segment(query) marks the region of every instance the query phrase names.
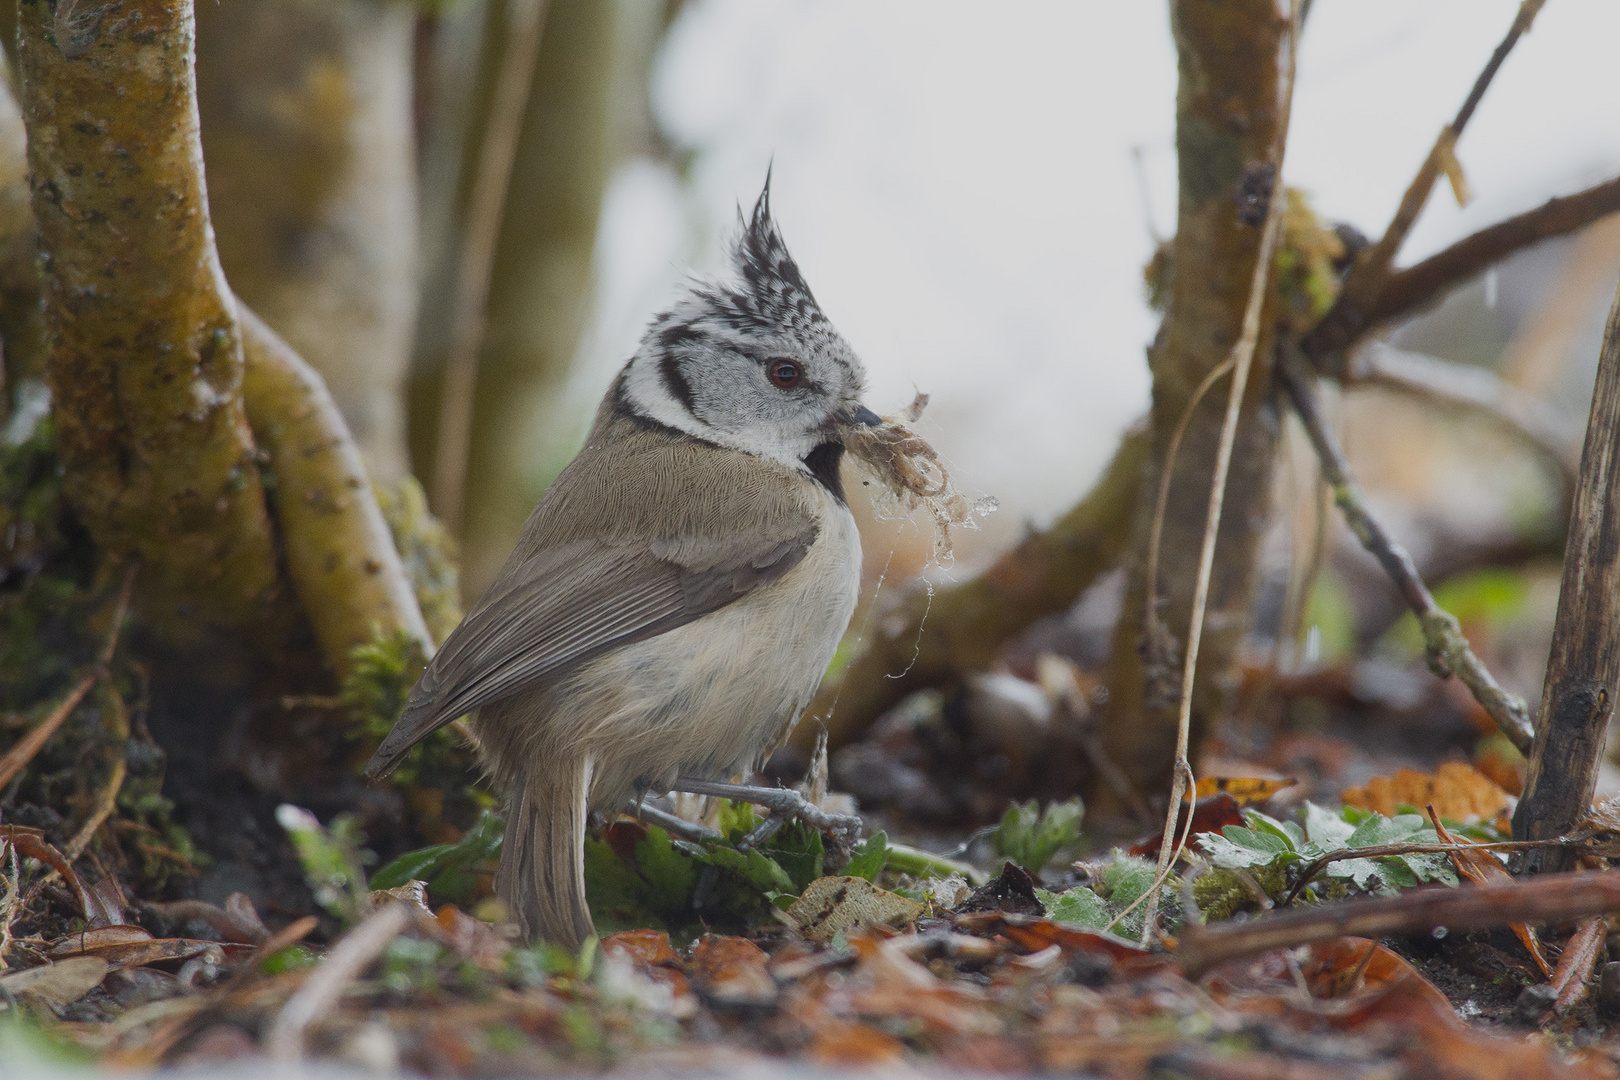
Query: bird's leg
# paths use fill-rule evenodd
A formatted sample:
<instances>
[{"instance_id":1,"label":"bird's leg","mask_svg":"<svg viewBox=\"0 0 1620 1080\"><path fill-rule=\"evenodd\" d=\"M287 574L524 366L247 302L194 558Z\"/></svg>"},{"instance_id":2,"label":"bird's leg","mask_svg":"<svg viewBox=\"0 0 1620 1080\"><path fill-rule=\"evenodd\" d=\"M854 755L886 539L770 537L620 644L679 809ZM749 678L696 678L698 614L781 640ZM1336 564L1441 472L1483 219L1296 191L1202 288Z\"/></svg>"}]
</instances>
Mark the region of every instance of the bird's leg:
<instances>
[{"instance_id":1,"label":"bird's leg","mask_svg":"<svg viewBox=\"0 0 1620 1080\"><path fill-rule=\"evenodd\" d=\"M659 826L688 840L695 842L721 837L720 831L709 826L695 822L691 822L653 806L648 805L643 801L637 801L634 816L645 823Z\"/></svg>"},{"instance_id":2,"label":"bird's leg","mask_svg":"<svg viewBox=\"0 0 1620 1080\"><path fill-rule=\"evenodd\" d=\"M682 777L676 779L673 790L694 794L721 797L762 806L772 811L773 819L797 819L818 830L826 832L841 846L851 846L860 839L863 824L858 816L829 814L792 789L744 785ZM755 841L754 836L762 830L760 826L744 842L762 842L769 834Z\"/></svg>"}]
</instances>

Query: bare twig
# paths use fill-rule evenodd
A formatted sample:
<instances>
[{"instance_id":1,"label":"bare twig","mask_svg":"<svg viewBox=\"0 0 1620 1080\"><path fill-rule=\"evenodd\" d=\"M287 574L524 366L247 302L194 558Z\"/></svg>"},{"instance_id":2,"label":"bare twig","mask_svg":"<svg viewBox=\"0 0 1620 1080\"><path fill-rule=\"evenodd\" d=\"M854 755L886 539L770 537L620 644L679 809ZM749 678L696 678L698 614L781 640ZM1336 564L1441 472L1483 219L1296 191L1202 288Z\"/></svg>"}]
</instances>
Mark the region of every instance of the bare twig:
<instances>
[{"instance_id":1,"label":"bare twig","mask_svg":"<svg viewBox=\"0 0 1620 1080\"><path fill-rule=\"evenodd\" d=\"M1454 616L1440 608L1420 576L1410 555L1394 540L1368 508L1344 454L1323 417L1309 374L1303 372L1295 351L1285 346L1276 369L1278 378L1289 395L1321 462L1323 475L1354 534L1383 567L1418 620L1424 639L1431 669L1441 676L1456 675L1509 739L1523 751L1529 748L1534 734L1524 702L1503 690L1473 651Z\"/></svg>"},{"instance_id":2,"label":"bare twig","mask_svg":"<svg viewBox=\"0 0 1620 1080\"><path fill-rule=\"evenodd\" d=\"M286 1002L276 1016L263 1040L266 1053L273 1060L293 1063L302 1059L306 1029L320 1016L333 1008L345 990L387 947L409 924L412 915L403 903L391 902L377 910L335 944L299 988Z\"/></svg>"},{"instance_id":3,"label":"bare twig","mask_svg":"<svg viewBox=\"0 0 1620 1080\"><path fill-rule=\"evenodd\" d=\"M1462 851L1496 851L1513 852L1542 847L1567 846L1578 846L1584 843L1580 838L1559 838L1541 841L1510 841L1479 843L1461 841L1454 843L1397 843L1356 848L1344 848L1329 852L1303 865L1297 872L1295 882L1281 900L1280 907L1291 906L1321 870L1331 863L1360 858L1376 858L1412 854L1449 854Z\"/></svg>"},{"instance_id":4,"label":"bare twig","mask_svg":"<svg viewBox=\"0 0 1620 1080\"><path fill-rule=\"evenodd\" d=\"M1233 368L1211 485L1209 502L1193 596L1184 661L1172 786L1154 884L1150 889L1142 935L1143 942L1151 941L1158 919L1160 889L1182 847L1175 841L1181 803L1192 776L1189 755L1192 697L1216 545L1238 420L1259 335L1267 287L1274 271L1273 256L1281 227L1283 209L1286 203L1282 181L1297 59L1302 0L1291 0L1286 63L1279 77L1277 127L1271 158L1273 177L1261 240L1256 256L1239 338L1229 354Z\"/></svg>"},{"instance_id":5,"label":"bare twig","mask_svg":"<svg viewBox=\"0 0 1620 1080\"><path fill-rule=\"evenodd\" d=\"M126 569L113 614L112 624L102 649L92 667L69 692L47 717L26 734L0 761L0 787L4 787L28 765L82 701L100 678L104 677L111 662L128 609L138 564L132 562Z\"/></svg>"},{"instance_id":6,"label":"bare twig","mask_svg":"<svg viewBox=\"0 0 1620 1080\"><path fill-rule=\"evenodd\" d=\"M1374 938L1431 931L1440 926L1455 931L1492 928L1517 922L1560 923L1593 915L1620 911L1620 870L1595 873L1571 874L1464 889L1417 889L1392 898L1362 899L1318 905L1260 916L1246 923L1230 921L1211 926L1183 925L1177 959L1188 975L1195 978L1228 961L1255 954L1350 935Z\"/></svg>"},{"instance_id":7,"label":"bare twig","mask_svg":"<svg viewBox=\"0 0 1620 1080\"><path fill-rule=\"evenodd\" d=\"M1620 175L1571 195L1552 199L1540 206L1480 230L1412 266L1389 274L1364 314L1364 325L1369 327L1399 318L1442 296L1448 290L1466 282L1503 259L1542 240L1573 233L1610 214L1620 212Z\"/></svg>"},{"instance_id":8,"label":"bare twig","mask_svg":"<svg viewBox=\"0 0 1620 1080\"><path fill-rule=\"evenodd\" d=\"M1541 399L1518 388L1486 368L1451 363L1377 342L1359 351L1342 376L1347 385L1381 386L1417 396L1438 404L1462 408L1486 417L1523 441L1558 468L1572 486L1578 473L1580 451L1577 424Z\"/></svg>"},{"instance_id":9,"label":"bare twig","mask_svg":"<svg viewBox=\"0 0 1620 1080\"><path fill-rule=\"evenodd\" d=\"M470 447L478 355L482 342L491 277L502 217L545 20L546 0L508 0L500 66L468 207L450 315L450 344L441 392L431 497L434 511L454 535L459 536Z\"/></svg>"},{"instance_id":10,"label":"bare twig","mask_svg":"<svg viewBox=\"0 0 1620 1080\"><path fill-rule=\"evenodd\" d=\"M1494 51L1452 122L1443 128L1402 199L1395 214L1379 241L1360 255L1345 278L1337 302L1302 341L1302 350L1315 361L1322 364L1340 353L1370 325L1369 313L1386 283L1393 260L1419 216L1439 176L1455 169L1455 145L1497 72L1521 36L1527 31L1546 0L1522 0L1512 26Z\"/></svg>"}]
</instances>

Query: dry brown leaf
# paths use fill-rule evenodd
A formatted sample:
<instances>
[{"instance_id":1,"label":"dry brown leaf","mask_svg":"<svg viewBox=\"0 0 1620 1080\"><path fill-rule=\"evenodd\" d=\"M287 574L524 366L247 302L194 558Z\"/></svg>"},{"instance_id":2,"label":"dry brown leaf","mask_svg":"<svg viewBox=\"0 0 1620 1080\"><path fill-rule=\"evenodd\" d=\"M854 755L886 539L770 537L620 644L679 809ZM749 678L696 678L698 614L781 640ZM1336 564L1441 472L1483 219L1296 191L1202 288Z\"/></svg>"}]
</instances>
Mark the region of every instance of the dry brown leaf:
<instances>
[{"instance_id":1,"label":"dry brown leaf","mask_svg":"<svg viewBox=\"0 0 1620 1080\"><path fill-rule=\"evenodd\" d=\"M1197 779L1196 796L1201 799L1220 793L1230 794L1240 807L1263 803L1278 793L1296 785L1298 781L1292 778L1277 779L1220 777L1204 777Z\"/></svg>"},{"instance_id":2,"label":"dry brown leaf","mask_svg":"<svg viewBox=\"0 0 1620 1080\"><path fill-rule=\"evenodd\" d=\"M59 1007L72 1003L99 984L109 971L109 963L98 957L80 956L0 976L0 992L19 998L28 999L53 1007Z\"/></svg>"},{"instance_id":3,"label":"dry brown leaf","mask_svg":"<svg viewBox=\"0 0 1620 1080\"><path fill-rule=\"evenodd\" d=\"M1555 1007L1559 1013L1565 1012L1585 996L1598 958L1603 950L1608 930L1607 916L1594 915L1580 921L1576 931L1566 943L1550 983L1557 992Z\"/></svg>"},{"instance_id":4,"label":"dry brown leaf","mask_svg":"<svg viewBox=\"0 0 1620 1080\"><path fill-rule=\"evenodd\" d=\"M810 940L823 943L830 942L836 934L879 925L898 928L909 924L925 912L925 906L883 889L862 878L839 876L822 878L810 883L786 913L800 935Z\"/></svg>"},{"instance_id":5,"label":"dry brown leaf","mask_svg":"<svg viewBox=\"0 0 1620 1080\"><path fill-rule=\"evenodd\" d=\"M631 930L611 934L601 940L601 948L604 954L621 953L638 966L679 968L682 964L680 956L673 948L667 933L654 930Z\"/></svg>"},{"instance_id":6,"label":"dry brown leaf","mask_svg":"<svg viewBox=\"0 0 1620 1080\"><path fill-rule=\"evenodd\" d=\"M711 1002L728 1007L757 1007L775 1003L778 988L766 967L768 957L757 945L743 938L706 934L694 945L688 970L694 983Z\"/></svg>"},{"instance_id":7,"label":"dry brown leaf","mask_svg":"<svg viewBox=\"0 0 1620 1080\"><path fill-rule=\"evenodd\" d=\"M1482 772L1463 762L1446 762L1430 775L1410 769L1401 769L1392 777L1375 777L1365 787L1347 788L1340 793L1344 804L1392 816L1403 806L1422 807L1432 803L1441 817L1460 822L1495 819L1508 805L1509 796L1503 789Z\"/></svg>"}]
</instances>

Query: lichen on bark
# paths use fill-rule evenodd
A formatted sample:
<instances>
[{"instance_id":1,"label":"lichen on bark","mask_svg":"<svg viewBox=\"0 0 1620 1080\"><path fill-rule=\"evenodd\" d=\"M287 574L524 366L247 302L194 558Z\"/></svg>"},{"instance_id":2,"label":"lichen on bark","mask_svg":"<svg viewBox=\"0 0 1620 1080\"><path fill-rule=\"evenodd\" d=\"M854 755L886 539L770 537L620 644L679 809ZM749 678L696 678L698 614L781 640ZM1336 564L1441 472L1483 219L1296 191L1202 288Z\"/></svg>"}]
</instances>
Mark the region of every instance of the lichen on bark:
<instances>
[{"instance_id":1,"label":"lichen on bark","mask_svg":"<svg viewBox=\"0 0 1620 1080\"><path fill-rule=\"evenodd\" d=\"M1149 590L1143 562L1169 442L1199 383L1228 356L1239 336L1265 215L1243 214L1242 197L1276 185L1264 176L1278 120L1279 46L1286 24L1273 0L1172 0L1172 28L1178 54L1177 136L1180 196L1173 256L1176 269L1164 321L1148 356L1153 377L1149 463L1137 500L1130 551L1136 555L1116 636L1104 741L1109 754L1144 790L1160 785L1168 774L1177 731L1178 645L1185 641L1194 587L1193 575L1168 570L1197 565L1224 407L1224 393L1211 393L1193 413L1175 463L1159 560L1157 619L1168 634L1153 642L1146 635ZM1225 703L1237 650L1250 627L1257 547L1267 524L1279 419L1270 376L1275 300L1268 300L1232 458L1193 702L1194 738Z\"/></svg>"},{"instance_id":2,"label":"lichen on bark","mask_svg":"<svg viewBox=\"0 0 1620 1080\"><path fill-rule=\"evenodd\" d=\"M69 499L100 548L141 558L142 618L170 641L201 641L217 631L248 635L265 626L279 598L276 552L243 399L241 342L211 235L201 168L192 64L191 3L117 0L60 39L55 6L43 0L23 0L19 21L19 53L34 208L42 252L47 371Z\"/></svg>"}]
</instances>

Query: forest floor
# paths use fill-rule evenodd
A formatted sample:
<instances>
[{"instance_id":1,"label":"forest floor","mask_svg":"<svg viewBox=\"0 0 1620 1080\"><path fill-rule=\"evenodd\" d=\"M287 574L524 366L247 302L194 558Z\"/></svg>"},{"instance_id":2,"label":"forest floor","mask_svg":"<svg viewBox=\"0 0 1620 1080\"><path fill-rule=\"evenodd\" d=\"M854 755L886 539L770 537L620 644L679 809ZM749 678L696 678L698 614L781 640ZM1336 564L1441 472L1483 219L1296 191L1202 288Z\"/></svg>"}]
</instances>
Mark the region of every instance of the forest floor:
<instances>
[{"instance_id":1,"label":"forest floor","mask_svg":"<svg viewBox=\"0 0 1620 1080\"><path fill-rule=\"evenodd\" d=\"M142 1068L324 1060L377 1071L460 1077L592 1072L734 1074L780 1063L1159 1077L1620 1076L1620 964L1603 915L1570 922L1363 937L1319 934L1209 963L1196 958L1209 941L1183 919L1195 903L1210 927L1260 926L1288 905L1307 912L1370 894L1466 893L1488 853L1413 854L1344 859L1302 881L1300 867L1325 849L1438 840L1425 807L1462 840L1501 840L1523 768L1455 687L1388 659L1348 661L1284 679L1255 668L1241 696L1244 719L1205 741L1192 848L1210 865L1169 883L1164 930L1142 947L1139 927L1160 825L1128 811L1088 815L1062 798L1096 761L1088 742L1086 666L1064 663L1069 696L1053 691L1051 655L1012 652L1002 674L911 701L830 760L831 786L855 794L872 838L850 848L795 824L751 845L745 838L766 821L745 806L667 807L694 820L689 837L622 819L590 842L591 898L605 936L578 953L518 944L488 897L497 833L487 815L456 840L376 866L354 816L308 815L181 751L170 756L170 790L197 849L158 891L103 848L68 860L70 808L26 803L13 786L4 806L0 1060ZM775 779L797 782L809 763L786 754L774 761ZM127 826L103 835L160 850L159 840ZM332 805L364 800L359 785L333 793Z\"/></svg>"}]
</instances>

